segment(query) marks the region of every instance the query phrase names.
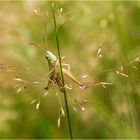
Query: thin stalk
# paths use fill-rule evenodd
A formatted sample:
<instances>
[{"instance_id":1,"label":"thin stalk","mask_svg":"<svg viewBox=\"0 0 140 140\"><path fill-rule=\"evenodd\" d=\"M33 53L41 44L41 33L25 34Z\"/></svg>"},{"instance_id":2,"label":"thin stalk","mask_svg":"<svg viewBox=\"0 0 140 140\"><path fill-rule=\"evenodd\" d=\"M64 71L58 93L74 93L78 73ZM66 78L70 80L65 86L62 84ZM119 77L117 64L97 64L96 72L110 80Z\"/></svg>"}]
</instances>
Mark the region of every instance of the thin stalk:
<instances>
[{"instance_id":1,"label":"thin stalk","mask_svg":"<svg viewBox=\"0 0 140 140\"><path fill-rule=\"evenodd\" d=\"M55 16L54 7L52 8L53 12L53 18L54 24L55 34L57 46L58 55L59 59L60 66L60 70L62 81L63 86L64 90L63 89L65 103L66 111L67 119L69 130L70 138L73 139L72 131L71 126L71 122L69 112L69 110L67 98L66 91L64 87L65 84L64 79L63 73L62 70L62 66L61 57L60 50L59 39L58 34L56 21Z\"/></svg>"}]
</instances>

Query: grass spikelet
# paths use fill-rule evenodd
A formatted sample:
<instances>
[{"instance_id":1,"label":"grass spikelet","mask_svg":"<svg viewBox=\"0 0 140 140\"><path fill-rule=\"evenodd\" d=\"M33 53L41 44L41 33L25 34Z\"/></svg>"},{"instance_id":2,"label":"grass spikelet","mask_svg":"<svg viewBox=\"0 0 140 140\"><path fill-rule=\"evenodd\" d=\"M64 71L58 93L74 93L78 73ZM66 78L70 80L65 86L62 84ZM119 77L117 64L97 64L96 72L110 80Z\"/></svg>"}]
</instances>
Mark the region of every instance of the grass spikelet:
<instances>
[{"instance_id":1,"label":"grass spikelet","mask_svg":"<svg viewBox=\"0 0 140 140\"><path fill-rule=\"evenodd\" d=\"M60 110L59 113L57 123L58 129L60 127L61 119Z\"/></svg>"},{"instance_id":2,"label":"grass spikelet","mask_svg":"<svg viewBox=\"0 0 140 140\"><path fill-rule=\"evenodd\" d=\"M104 58L103 57L103 55L101 54L97 57L100 59Z\"/></svg>"},{"instance_id":3,"label":"grass spikelet","mask_svg":"<svg viewBox=\"0 0 140 140\"><path fill-rule=\"evenodd\" d=\"M65 114L65 113L63 108L61 106L61 113L64 118Z\"/></svg>"},{"instance_id":4,"label":"grass spikelet","mask_svg":"<svg viewBox=\"0 0 140 140\"><path fill-rule=\"evenodd\" d=\"M32 82L35 84L39 84L40 83L36 81Z\"/></svg>"},{"instance_id":5,"label":"grass spikelet","mask_svg":"<svg viewBox=\"0 0 140 140\"><path fill-rule=\"evenodd\" d=\"M58 121L58 127L60 127L60 124L61 120L59 116Z\"/></svg>"},{"instance_id":6,"label":"grass spikelet","mask_svg":"<svg viewBox=\"0 0 140 140\"><path fill-rule=\"evenodd\" d=\"M86 74L82 76L82 80L83 79L87 77L89 76Z\"/></svg>"},{"instance_id":7,"label":"grass spikelet","mask_svg":"<svg viewBox=\"0 0 140 140\"><path fill-rule=\"evenodd\" d=\"M62 55L61 60L65 59L66 56L63 56Z\"/></svg>"},{"instance_id":8,"label":"grass spikelet","mask_svg":"<svg viewBox=\"0 0 140 140\"><path fill-rule=\"evenodd\" d=\"M82 111L85 111L85 108L83 107L81 107Z\"/></svg>"},{"instance_id":9,"label":"grass spikelet","mask_svg":"<svg viewBox=\"0 0 140 140\"><path fill-rule=\"evenodd\" d=\"M76 107L73 107L74 111L77 112L77 111Z\"/></svg>"},{"instance_id":10,"label":"grass spikelet","mask_svg":"<svg viewBox=\"0 0 140 140\"><path fill-rule=\"evenodd\" d=\"M34 104L37 100L38 99L34 99L31 103L32 104Z\"/></svg>"},{"instance_id":11,"label":"grass spikelet","mask_svg":"<svg viewBox=\"0 0 140 140\"><path fill-rule=\"evenodd\" d=\"M38 14L39 13L37 9L35 9L33 10L35 14Z\"/></svg>"},{"instance_id":12,"label":"grass spikelet","mask_svg":"<svg viewBox=\"0 0 140 140\"><path fill-rule=\"evenodd\" d=\"M83 102L88 102L88 100L83 100Z\"/></svg>"},{"instance_id":13,"label":"grass spikelet","mask_svg":"<svg viewBox=\"0 0 140 140\"><path fill-rule=\"evenodd\" d=\"M98 58L101 52L101 47L99 47L96 55Z\"/></svg>"},{"instance_id":14,"label":"grass spikelet","mask_svg":"<svg viewBox=\"0 0 140 140\"><path fill-rule=\"evenodd\" d=\"M96 57L100 59L100 61L103 57L103 56L101 52L102 48L102 44L100 42L99 47L97 51Z\"/></svg>"},{"instance_id":15,"label":"grass spikelet","mask_svg":"<svg viewBox=\"0 0 140 140\"><path fill-rule=\"evenodd\" d=\"M117 75L120 75L128 78L128 75L125 74L121 72L117 71L115 71Z\"/></svg>"},{"instance_id":16,"label":"grass spikelet","mask_svg":"<svg viewBox=\"0 0 140 140\"><path fill-rule=\"evenodd\" d=\"M67 85L64 86L64 87L69 90L73 90L71 89L73 88Z\"/></svg>"},{"instance_id":17,"label":"grass spikelet","mask_svg":"<svg viewBox=\"0 0 140 140\"><path fill-rule=\"evenodd\" d=\"M45 97L48 93L48 92L47 90L44 94Z\"/></svg>"},{"instance_id":18,"label":"grass spikelet","mask_svg":"<svg viewBox=\"0 0 140 140\"><path fill-rule=\"evenodd\" d=\"M18 88L17 91L18 94L22 89L23 88Z\"/></svg>"},{"instance_id":19,"label":"grass spikelet","mask_svg":"<svg viewBox=\"0 0 140 140\"><path fill-rule=\"evenodd\" d=\"M99 82L103 85L112 85L111 81L110 83L108 82L107 82Z\"/></svg>"},{"instance_id":20,"label":"grass spikelet","mask_svg":"<svg viewBox=\"0 0 140 140\"><path fill-rule=\"evenodd\" d=\"M60 111L63 117L64 115L65 117L65 113L62 105L61 100L58 93L56 95L58 98L59 105L60 107Z\"/></svg>"},{"instance_id":21,"label":"grass spikelet","mask_svg":"<svg viewBox=\"0 0 140 140\"><path fill-rule=\"evenodd\" d=\"M17 93L21 92L22 90L26 88L26 85L23 83L19 83L15 85L14 88L15 88Z\"/></svg>"},{"instance_id":22,"label":"grass spikelet","mask_svg":"<svg viewBox=\"0 0 140 140\"><path fill-rule=\"evenodd\" d=\"M40 105L40 103L39 101L36 105L36 110L38 110Z\"/></svg>"},{"instance_id":23,"label":"grass spikelet","mask_svg":"<svg viewBox=\"0 0 140 140\"><path fill-rule=\"evenodd\" d=\"M14 78L15 81L23 82L24 80L20 78Z\"/></svg>"},{"instance_id":24,"label":"grass spikelet","mask_svg":"<svg viewBox=\"0 0 140 140\"><path fill-rule=\"evenodd\" d=\"M12 70L11 69L7 69L7 72L12 72Z\"/></svg>"},{"instance_id":25,"label":"grass spikelet","mask_svg":"<svg viewBox=\"0 0 140 140\"><path fill-rule=\"evenodd\" d=\"M85 111L85 108L82 106L81 105L75 97L74 99L75 103L79 106L82 111Z\"/></svg>"},{"instance_id":26,"label":"grass spikelet","mask_svg":"<svg viewBox=\"0 0 140 140\"><path fill-rule=\"evenodd\" d=\"M101 86L106 89L108 88L104 85Z\"/></svg>"},{"instance_id":27,"label":"grass spikelet","mask_svg":"<svg viewBox=\"0 0 140 140\"><path fill-rule=\"evenodd\" d=\"M140 58L139 57L135 58L134 62L135 61L136 62L140 62Z\"/></svg>"},{"instance_id":28,"label":"grass spikelet","mask_svg":"<svg viewBox=\"0 0 140 140\"><path fill-rule=\"evenodd\" d=\"M135 68L133 69L138 70L138 68L137 67L133 65L132 68Z\"/></svg>"},{"instance_id":29,"label":"grass spikelet","mask_svg":"<svg viewBox=\"0 0 140 140\"><path fill-rule=\"evenodd\" d=\"M120 69L122 72L124 70L123 66L121 66Z\"/></svg>"}]
</instances>

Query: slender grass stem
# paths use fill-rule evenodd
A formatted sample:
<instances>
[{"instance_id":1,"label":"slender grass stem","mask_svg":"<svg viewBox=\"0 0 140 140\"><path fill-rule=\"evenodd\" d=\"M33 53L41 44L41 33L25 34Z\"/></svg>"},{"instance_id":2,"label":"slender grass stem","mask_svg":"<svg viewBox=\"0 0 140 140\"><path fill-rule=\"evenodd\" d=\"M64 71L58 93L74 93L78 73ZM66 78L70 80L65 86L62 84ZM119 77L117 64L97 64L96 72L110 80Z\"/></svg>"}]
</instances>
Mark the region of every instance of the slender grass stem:
<instances>
[{"instance_id":1,"label":"slender grass stem","mask_svg":"<svg viewBox=\"0 0 140 140\"><path fill-rule=\"evenodd\" d=\"M62 69L61 55L60 50L59 39L58 34L56 21L54 7L52 7L53 16L54 26L56 40L57 46L58 55L59 59L60 66L60 70L62 81L63 86L64 90L63 89L65 103L66 111L67 119L69 130L70 138L73 139L72 131L71 126L71 122L69 112L69 110L67 98L66 91L64 87L65 83L63 74Z\"/></svg>"}]
</instances>

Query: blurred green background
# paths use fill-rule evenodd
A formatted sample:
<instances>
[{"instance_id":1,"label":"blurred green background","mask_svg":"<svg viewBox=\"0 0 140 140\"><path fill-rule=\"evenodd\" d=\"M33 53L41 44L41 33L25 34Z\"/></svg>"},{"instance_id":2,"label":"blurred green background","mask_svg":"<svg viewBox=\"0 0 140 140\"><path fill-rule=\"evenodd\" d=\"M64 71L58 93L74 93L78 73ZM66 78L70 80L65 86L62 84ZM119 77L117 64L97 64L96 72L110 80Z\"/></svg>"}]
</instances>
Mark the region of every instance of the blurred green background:
<instances>
[{"instance_id":1,"label":"blurred green background","mask_svg":"<svg viewBox=\"0 0 140 140\"><path fill-rule=\"evenodd\" d=\"M97 139L100 138L140 138L140 77L140 64L134 60L140 56L140 1L132 1L127 2L119 1L101 2L93 1L71 1L67 2L63 1L57 1L55 9L58 27L60 26L67 20L73 18L60 28L59 33L60 47L62 56L66 56L64 61L71 65L71 70L76 77L80 80L83 75L87 74L88 76L84 81L89 81L94 84L99 81L112 82L112 86L105 88L101 86L93 87L83 90L81 89L70 80L65 79L67 84L73 84L72 90L67 92L73 133L74 138L79 138L84 139L93 138ZM62 118L60 128L57 127L57 123L59 106L58 100L55 94L59 91L63 103L63 96L56 86L50 89L47 96L43 96L44 92L44 86L46 85L48 78L47 74L48 70L47 62L41 49L28 44L32 42L41 46L45 49L47 48L57 55L56 43L54 33L52 15L51 2L26 0L17 2L0 2L0 138L35 139L59 138L57 139L69 138L67 123L66 118ZM32 100L39 98L40 95L41 100L39 110L36 110L35 104L30 104ZM83 112L73 100L73 95L85 109ZM27 88L24 90L24 83L19 81L14 81L16 75L25 81ZM114 69L129 76L118 75L113 71L107 71L107 69ZM102 58L97 57L97 53L100 46L102 47L101 52ZM44 29L45 22L48 23L46 33ZM20 83L21 91L17 93L20 88L14 86ZM123 70L118 68L123 65L127 65ZM77 112L74 111L73 106L77 107ZM83 100L88 100L88 102L83 102ZM33 82L39 82L37 85ZM37 9L38 13L34 13ZM128 63L133 61L133 63Z\"/></svg>"}]
</instances>

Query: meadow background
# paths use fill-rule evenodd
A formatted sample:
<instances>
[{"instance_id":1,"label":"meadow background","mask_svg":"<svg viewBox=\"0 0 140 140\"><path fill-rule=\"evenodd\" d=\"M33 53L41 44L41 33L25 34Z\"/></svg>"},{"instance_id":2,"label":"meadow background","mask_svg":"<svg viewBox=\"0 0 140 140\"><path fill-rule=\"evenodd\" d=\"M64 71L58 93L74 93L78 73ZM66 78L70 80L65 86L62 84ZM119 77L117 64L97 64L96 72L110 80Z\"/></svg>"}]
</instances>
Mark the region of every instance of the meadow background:
<instances>
[{"instance_id":1,"label":"meadow background","mask_svg":"<svg viewBox=\"0 0 140 140\"><path fill-rule=\"evenodd\" d=\"M57 0L55 10L62 12L56 14L58 27L60 26L68 19L72 19L59 29L59 33L60 47L62 56L66 56L64 61L71 65L71 71L79 80L88 81L95 83L99 81L112 82L112 85L105 88L101 86L93 87L83 90L76 85L71 80L65 79L66 83L74 85L72 90L67 92L73 133L74 138L79 138L84 139L93 138L97 139L100 138L140 138L140 77L140 67L139 63L140 49L140 1L111 1L107 2L103 1L72 1L66 2ZM59 106L58 100L55 94L59 92L63 103L63 96L57 87L54 87L49 90L48 95L44 97L45 92L44 87L46 85L48 78L47 74L48 68L47 62L41 49L29 44L31 42L39 45L46 49L47 48L57 55L56 43L54 33L52 15L51 2L43 1L36 1L24 0L26 1L0 2L0 138L35 139L69 138L69 136L66 118L62 118L60 128L57 127L57 123ZM36 104L30 104L35 98L41 97L40 108L36 111ZM86 110L83 111L73 102L73 95ZM24 79L27 87L24 90L24 82L15 81L15 76ZM102 57L96 56L100 46L102 47L101 52ZM46 33L44 30L45 21L48 23ZM85 79L80 78L85 74L89 76ZM21 91L15 86L20 83ZM115 71L118 71L126 75L117 74ZM49 13L48 19L43 17ZM77 109L77 112L73 110L74 105ZM109 69L114 69L114 71L107 71ZM122 65L126 65L122 70ZM84 103L83 100L89 100ZM39 14L35 12L39 10ZM35 84L36 81L40 83Z\"/></svg>"}]
</instances>

